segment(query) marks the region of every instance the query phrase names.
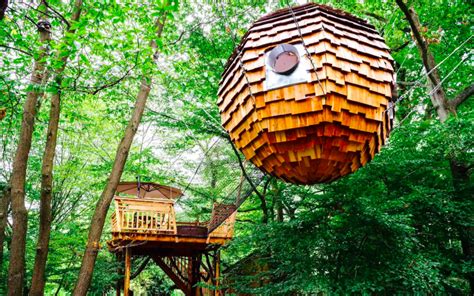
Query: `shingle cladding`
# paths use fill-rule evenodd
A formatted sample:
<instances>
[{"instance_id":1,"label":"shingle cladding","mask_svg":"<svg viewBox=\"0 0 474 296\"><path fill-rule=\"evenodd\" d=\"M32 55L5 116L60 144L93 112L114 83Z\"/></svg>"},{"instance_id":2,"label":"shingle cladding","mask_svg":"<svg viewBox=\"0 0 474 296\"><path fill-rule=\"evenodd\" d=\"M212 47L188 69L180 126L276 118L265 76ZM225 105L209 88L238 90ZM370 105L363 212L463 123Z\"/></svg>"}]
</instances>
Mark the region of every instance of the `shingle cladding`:
<instances>
[{"instance_id":1,"label":"shingle cladding","mask_svg":"<svg viewBox=\"0 0 474 296\"><path fill-rule=\"evenodd\" d=\"M253 24L229 60L222 76L218 93L218 104L223 126L228 132L236 147L242 151L245 157L265 172L288 182L300 184L311 184L329 182L353 172L371 160L385 142L392 127L392 121L387 111L395 88L393 60L383 39L372 25L347 13L325 6L311 3L290 9L283 9L263 17ZM266 75L265 57L267 52L279 44L285 43L297 45L304 43L315 67L306 62L311 78L306 82L267 91L264 86Z\"/></svg>"}]
</instances>

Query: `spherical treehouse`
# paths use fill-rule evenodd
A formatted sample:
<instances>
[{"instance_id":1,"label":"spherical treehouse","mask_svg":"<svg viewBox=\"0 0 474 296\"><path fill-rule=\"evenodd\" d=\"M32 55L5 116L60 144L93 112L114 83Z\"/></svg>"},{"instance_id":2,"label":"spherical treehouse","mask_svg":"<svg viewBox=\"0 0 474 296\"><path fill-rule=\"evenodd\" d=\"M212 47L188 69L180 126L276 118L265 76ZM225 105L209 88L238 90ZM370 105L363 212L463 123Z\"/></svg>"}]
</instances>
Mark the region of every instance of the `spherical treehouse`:
<instances>
[{"instance_id":1,"label":"spherical treehouse","mask_svg":"<svg viewBox=\"0 0 474 296\"><path fill-rule=\"evenodd\" d=\"M307 4L302 6L284 9L262 17L253 24L228 61L221 79L218 94L218 104L223 125L236 147L242 151L246 158L263 171L288 182L300 184L312 184L332 181L356 170L371 160L385 142L392 127L392 93L395 87L394 71L389 49L373 26L362 20L339 10L316 4Z\"/></svg>"}]
</instances>

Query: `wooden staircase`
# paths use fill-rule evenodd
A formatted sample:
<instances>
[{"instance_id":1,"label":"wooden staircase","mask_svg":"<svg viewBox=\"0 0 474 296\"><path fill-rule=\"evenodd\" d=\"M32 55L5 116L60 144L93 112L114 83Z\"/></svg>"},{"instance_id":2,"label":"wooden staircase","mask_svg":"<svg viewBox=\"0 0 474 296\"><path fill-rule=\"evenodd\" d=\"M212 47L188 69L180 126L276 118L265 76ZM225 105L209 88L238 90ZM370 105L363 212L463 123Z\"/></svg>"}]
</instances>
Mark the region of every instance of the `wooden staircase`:
<instances>
[{"instance_id":1,"label":"wooden staircase","mask_svg":"<svg viewBox=\"0 0 474 296\"><path fill-rule=\"evenodd\" d=\"M181 290L187 295L215 295L214 291L212 291L198 287L197 284L201 281L205 283L214 284L208 280L211 278L207 276L207 281L205 275L209 274L203 269L202 255L198 255L190 257L165 257L153 256L153 259L158 266L162 269L175 284ZM214 264L206 267L206 269L215 271L218 262L213 262ZM217 281L218 279L214 275L213 280Z\"/></svg>"}]
</instances>

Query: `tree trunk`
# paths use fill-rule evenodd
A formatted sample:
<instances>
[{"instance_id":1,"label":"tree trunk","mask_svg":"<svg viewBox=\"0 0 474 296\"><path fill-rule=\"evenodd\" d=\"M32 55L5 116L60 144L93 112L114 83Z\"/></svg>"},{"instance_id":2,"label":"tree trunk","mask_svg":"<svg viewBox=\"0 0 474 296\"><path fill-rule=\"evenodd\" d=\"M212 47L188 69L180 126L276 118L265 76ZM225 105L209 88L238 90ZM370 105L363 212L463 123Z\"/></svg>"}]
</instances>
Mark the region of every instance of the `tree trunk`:
<instances>
[{"instance_id":1,"label":"tree trunk","mask_svg":"<svg viewBox=\"0 0 474 296\"><path fill-rule=\"evenodd\" d=\"M421 55L424 67L428 74L429 86L431 89L438 88L431 97L432 104L436 108L439 119L442 122L446 121L451 113L456 113L456 108L469 97L474 93L474 85L470 85L460 93L457 97L452 100L448 101L445 94L438 71L435 69L436 63L426 41L421 34L421 25L417 14L413 7L408 8L402 0L396 0L396 2L405 15L411 27L416 43ZM455 199L459 201L467 201L472 200L472 186L470 183L470 177L469 166L454 158L449 159L451 172L453 180L453 187L456 195ZM474 228L471 226L473 221L468 221L459 227L460 238L464 259L468 262L472 262L474 255ZM470 285L470 294L474 294L474 272L468 272L466 277Z\"/></svg>"},{"instance_id":2,"label":"tree trunk","mask_svg":"<svg viewBox=\"0 0 474 296\"><path fill-rule=\"evenodd\" d=\"M88 240L77 282L74 291L73 295L86 295L87 291L89 287L95 262L99 248L99 243L108 209L120 180L127 157L135 134L139 125L150 90L151 82L143 79L131 119L126 129L125 134L118 147L113 167L106 186L98 202L92 219L88 237Z\"/></svg>"},{"instance_id":3,"label":"tree trunk","mask_svg":"<svg viewBox=\"0 0 474 296\"><path fill-rule=\"evenodd\" d=\"M279 187L278 188L278 183L275 183L274 194L276 210L277 214L276 219L276 221L281 223L282 222L284 221L284 216L282 200L281 191Z\"/></svg>"},{"instance_id":4,"label":"tree trunk","mask_svg":"<svg viewBox=\"0 0 474 296\"><path fill-rule=\"evenodd\" d=\"M263 224L267 224L268 222L268 209L266 200L264 195L258 195L258 196L260 200L260 206L262 213L262 222Z\"/></svg>"},{"instance_id":5,"label":"tree trunk","mask_svg":"<svg viewBox=\"0 0 474 296\"><path fill-rule=\"evenodd\" d=\"M474 193L473 195L474 189L470 181L469 166L454 159L450 159L450 164L453 181L453 185L455 192L455 200L461 202L473 202ZM461 221L464 223L457 223L461 225L458 230L459 234L465 262L473 262L474 258L474 225L474 217L471 215L468 221ZM469 281L471 296L474 292L474 271L466 272L466 277Z\"/></svg>"},{"instance_id":6,"label":"tree trunk","mask_svg":"<svg viewBox=\"0 0 474 296\"><path fill-rule=\"evenodd\" d=\"M50 116L47 134L47 139L43 157L42 168L41 190L40 203L40 213L39 232L36 250L35 264L34 265L32 280L32 285L30 291L30 295L44 295L45 275L45 270L48 253L48 249L50 237L51 223L51 203L52 197L53 175L52 175L56 144L60 113L60 91L51 96L51 103Z\"/></svg>"},{"instance_id":7,"label":"tree trunk","mask_svg":"<svg viewBox=\"0 0 474 296\"><path fill-rule=\"evenodd\" d=\"M4 249L3 249L5 238L5 232L7 224L8 210L10 203L10 187L7 185L2 191L2 195L0 201L0 279L2 279L0 283L0 287L1 286L4 278L5 278L3 274L3 259Z\"/></svg>"},{"instance_id":8,"label":"tree trunk","mask_svg":"<svg viewBox=\"0 0 474 296\"><path fill-rule=\"evenodd\" d=\"M152 81L150 77L143 77L140 88L130 121L129 122L124 135L118 147L112 170L109 176L107 184L96 206L94 214L92 218L85 252L83 257L80 272L74 289L73 296L86 295L89 288L98 251L100 247L100 240L107 212L115 193L123 171L134 136L137 130L151 89ZM163 29L166 16L165 12L157 23L157 36L160 37ZM156 42L151 42L152 49L155 49L154 59L155 63L158 55Z\"/></svg>"},{"instance_id":9,"label":"tree trunk","mask_svg":"<svg viewBox=\"0 0 474 296\"><path fill-rule=\"evenodd\" d=\"M449 117L449 111L445 92L441 85L441 80L437 69L435 69L436 63L425 39L421 34L421 25L417 14L413 7L408 8L402 0L396 0L396 2L404 14L409 23L423 62L424 67L427 74L431 89L432 91L435 87L439 88L430 96L433 105L436 109L438 115L441 122L443 122Z\"/></svg>"},{"instance_id":10,"label":"tree trunk","mask_svg":"<svg viewBox=\"0 0 474 296\"><path fill-rule=\"evenodd\" d=\"M10 260L8 280L8 295L22 295L25 269L25 249L27 226L27 212L24 201L25 197L25 192L24 190L28 157L31 146L37 102L43 92L42 88L45 82L46 71L44 58L48 55L48 45L51 35L47 21L43 21L41 26L38 24L38 30L40 37L41 46L39 52L38 58L34 63L30 81L32 90L27 93L27 97L23 107L23 115L19 139L13 165L11 180L11 203L13 215L12 238L10 253ZM40 6L44 9L44 5Z\"/></svg>"},{"instance_id":11,"label":"tree trunk","mask_svg":"<svg viewBox=\"0 0 474 296\"><path fill-rule=\"evenodd\" d=\"M45 273L50 236L52 216L51 215L51 207L53 184L53 166L55 154L60 113L62 76L66 66L69 55L69 50L65 53L61 52L57 55L57 59L61 62L61 67L56 70L54 79L55 87L55 91L51 96L51 102L50 115L47 133L47 138L42 163L41 191L40 202L40 216L39 233L37 243L35 261L32 279L32 284L29 295L44 295ZM74 11L71 18L72 23L76 22L79 20L82 9L82 0L76 0L74 4ZM75 29L68 28L67 33L71 35L75 33ZM65 38L64 40L65 45L69 43Z\"/></svg>"}]
</instances>

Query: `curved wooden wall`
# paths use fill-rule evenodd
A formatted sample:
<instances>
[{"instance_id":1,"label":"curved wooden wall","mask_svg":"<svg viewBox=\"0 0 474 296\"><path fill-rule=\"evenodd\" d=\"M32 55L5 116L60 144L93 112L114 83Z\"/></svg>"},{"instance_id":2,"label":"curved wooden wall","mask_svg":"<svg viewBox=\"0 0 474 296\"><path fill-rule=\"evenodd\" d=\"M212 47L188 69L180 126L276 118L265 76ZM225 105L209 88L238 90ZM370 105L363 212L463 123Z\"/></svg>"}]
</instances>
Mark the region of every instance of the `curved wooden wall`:
<instances>
[{"instance_id":1,"label":"curved wooden wall","mask_svg":"<svg viewBox=\"0 0 474 296\"><path fill-rule=\"evenodd\" d=\"M265 92L264 85L266 75L265 53L281 43L303 44L290 9L284 9L263 17L253 24L228 62L220 83L218 104L224 128L228 131L232 140L248 159L263 171L289 182L300 184L311 184L331 181L354 171L371 160L385 142L392 127L392 122L387 111L395 82L391 56L388 48L373 26L355 17L338 10L314 3L292 8L306 45L315 66L317 75L311 65L305 69L311 73L310 81Z\"/></svg>"}]
</instances>

